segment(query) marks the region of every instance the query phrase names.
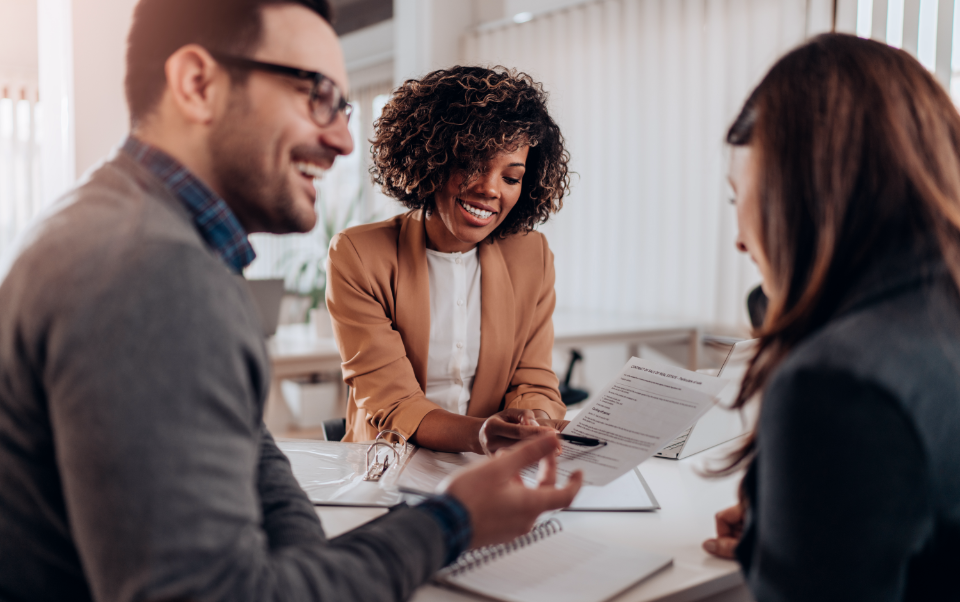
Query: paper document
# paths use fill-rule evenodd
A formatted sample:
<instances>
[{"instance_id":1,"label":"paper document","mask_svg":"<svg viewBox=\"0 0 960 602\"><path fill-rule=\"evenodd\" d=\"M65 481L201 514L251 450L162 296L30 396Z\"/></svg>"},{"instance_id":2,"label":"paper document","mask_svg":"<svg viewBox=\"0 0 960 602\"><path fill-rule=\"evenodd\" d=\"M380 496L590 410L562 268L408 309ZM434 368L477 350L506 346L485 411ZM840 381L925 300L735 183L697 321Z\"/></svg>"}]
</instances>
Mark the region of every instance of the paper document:
<instances>
[{"instance_id":1,"label":"paper document","mask_svg":"<svg viewBox=\"0 0 960 602\"><path fill-rule=\"evenodd\" d=\"M567 510L576 511L649 511L661 508L638 470L628 472L605 487L583 486L572 504ZM471 453L444 453L419 448L405 465L401 466L394 480L385 477L384 488L398 487L407 492L434 493L438 485L448 476L465 466L478 461L486 461L484 456ZM530 486L536 482L535 476L524 478Z\"/></svg>"},{"instance_id":2,"label":"paper document","mask_svg":"<svg viewBox=\"0 0 960 602\"><path fill-rule=\"evenodd\" d=\"M558 459L558 481L562 483L574 470L583 470L585 484L596 486L607 485L653 455L694 424L715 402L715 398L726 385L726 380L638 358L631 358L615 380L581 411L562 432L607 441L607 446L589 447L563 441L563 452ZM537 466L530 466L523 471L527 479L536 474Z\"/></svg>"}]
</instances>

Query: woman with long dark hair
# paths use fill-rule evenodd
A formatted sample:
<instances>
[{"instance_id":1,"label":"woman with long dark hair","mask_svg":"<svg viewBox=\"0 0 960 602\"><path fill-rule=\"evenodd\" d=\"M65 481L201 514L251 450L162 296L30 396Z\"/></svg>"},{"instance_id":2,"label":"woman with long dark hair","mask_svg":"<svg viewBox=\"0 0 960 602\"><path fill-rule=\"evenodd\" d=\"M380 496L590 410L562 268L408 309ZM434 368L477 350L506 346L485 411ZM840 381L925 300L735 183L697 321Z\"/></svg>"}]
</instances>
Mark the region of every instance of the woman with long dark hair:
<instances>
[{"instance_id":1,"label":"woman with long dark hair","mask_svg":"<svg viewBox=\"0 0 960 602\"><path fill-rule=\"evenodd\" d=\"M394 93L375 125L372 174L385 193L402 203L410 211L387 221L348 229L333 240L329 254L327 300L351 393L347 410L347 441L372 440L380 429L394 429L424 447L445 451L489 451L561 426L565 412L552 366L554 283L553 253L535 228L560 208L569 186L568 158L559 129L548 113L543 88L526 75L501 68L453 67L405 82Z\"/></svg>"},{"instance_id":2,"label":"woman with long dark hair","mask_svg":"<svg viewBox=\"0 0 960 602\"><path fill-rule=\"evenodd\" d=\"M761 408L757 430L735 457L733 468L747 466L739 505L717 515L718 537L703 544L709 552L738 558L757 600L935 600L960 598L955 572L960 565L960 117L943 88L917 61L904 52L870 40L833 34L819 37L784 56L756 88L727 135L732 148L730 179L735 191L739 230L737 245L757 262L769 301L756 356L748 369L737 407L759 400Z\"/></svg>"}]
</instances>

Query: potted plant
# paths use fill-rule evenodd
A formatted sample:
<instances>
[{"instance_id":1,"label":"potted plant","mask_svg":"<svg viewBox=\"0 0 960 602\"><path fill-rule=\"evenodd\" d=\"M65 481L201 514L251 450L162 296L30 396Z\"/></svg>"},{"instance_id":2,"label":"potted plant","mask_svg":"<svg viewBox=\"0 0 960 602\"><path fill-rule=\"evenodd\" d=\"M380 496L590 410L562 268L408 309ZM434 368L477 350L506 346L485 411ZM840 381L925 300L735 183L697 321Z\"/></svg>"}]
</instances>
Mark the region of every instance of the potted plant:
<instances>
[{"instance_id":1,"label":"potted plant","mask_svg":"<svg viewBox=\"0 0 960 602\"><path fill-rule=\"evenodd\" d=\"M335 234L350 226L361 222L356 219L362 200L362 191L345 204L339 202L337 207L329 207L318 186L316 204L318 215L317 225L306 237L307 243L284 254L280 261L280 270L285 276L287 290L302 295L307 299L309 320L316 330L317 337L328 338L333 336L330 317L325 305L326 273L326 261L330 242Z\"/></svg>"}]
</instances>

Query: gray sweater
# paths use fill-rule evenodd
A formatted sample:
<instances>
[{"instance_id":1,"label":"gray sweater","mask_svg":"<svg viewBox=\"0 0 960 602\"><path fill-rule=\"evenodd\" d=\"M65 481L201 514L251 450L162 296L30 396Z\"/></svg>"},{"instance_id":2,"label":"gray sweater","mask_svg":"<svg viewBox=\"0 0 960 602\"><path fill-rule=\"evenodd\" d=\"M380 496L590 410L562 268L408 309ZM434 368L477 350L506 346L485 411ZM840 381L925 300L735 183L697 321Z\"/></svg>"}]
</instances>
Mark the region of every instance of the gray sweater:
<instances>
[{"instance_id":1,"label":"gray sweater","mask_svg":"<svg viewBox=\"0 0 960 602\"><path fill-rule=\"evenodd\" d=\"M65 600L400 600L442 566L447 552L440 524L427 512L408 508L328 542L312 506L293 478L288 462L262 425L261 415L270 380L268 359L253 306L242 284L204 244L185 209L152 174L121 153L96 171L35 228L0 287L0 600L60 601Z\"/></svg>"}]
</instances>

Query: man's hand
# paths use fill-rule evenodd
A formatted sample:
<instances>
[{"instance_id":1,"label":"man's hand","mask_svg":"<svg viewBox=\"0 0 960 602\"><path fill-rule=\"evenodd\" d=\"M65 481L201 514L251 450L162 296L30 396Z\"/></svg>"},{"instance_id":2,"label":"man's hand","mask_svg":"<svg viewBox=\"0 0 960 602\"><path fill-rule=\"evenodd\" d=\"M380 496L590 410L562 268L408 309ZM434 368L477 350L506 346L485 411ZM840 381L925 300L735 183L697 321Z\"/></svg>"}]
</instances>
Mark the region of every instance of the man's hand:
<instances>
[{"instance_id":1,"label":"man's hand","mask_svg":"<svg viewBox=\"0 0 960 602\"><path fill-rule=\"evenodd\" d=\"M722 558L733 559L735 550L741 538L743 529L743 509L740 503L718 512L715 516L718 537L714 539L708 539L703 544L703 548L708 552Z\"/></svg>"},{"instance_id":2,"label":"man's hand","mask_svg":"<svg viewBox=\"0 0 960 602\"><path fill-rule=\"evenodd\" d=\"M494 459L471 466L454 476L444 491L454 497L466 507L470 515L473 531L472 548L509 541L529 531L540 513L569 506L582 485L582 472L576 471L563 489L556 488L556 459L554 453L558 442L551 428L550 434L527 441L501 453ZM540 461L539 484L535 489L526 487L518 474L524 467Z\"/></svg>"},{"instance_id":3,"label":"man's hand","mask_svg":"<svg viewBox=\"0 0 960 602\"><path fill-rule=\"evenodd\" d=\"M510 446L522 440L547 434L554 434L559 431L554 428L555 421L550 421L537 415L534 410L524 409L507 409L488 417L480 428L479 437L480 447L486 455L491 455L500 449Z\"/></svg>"}]
</instances>

